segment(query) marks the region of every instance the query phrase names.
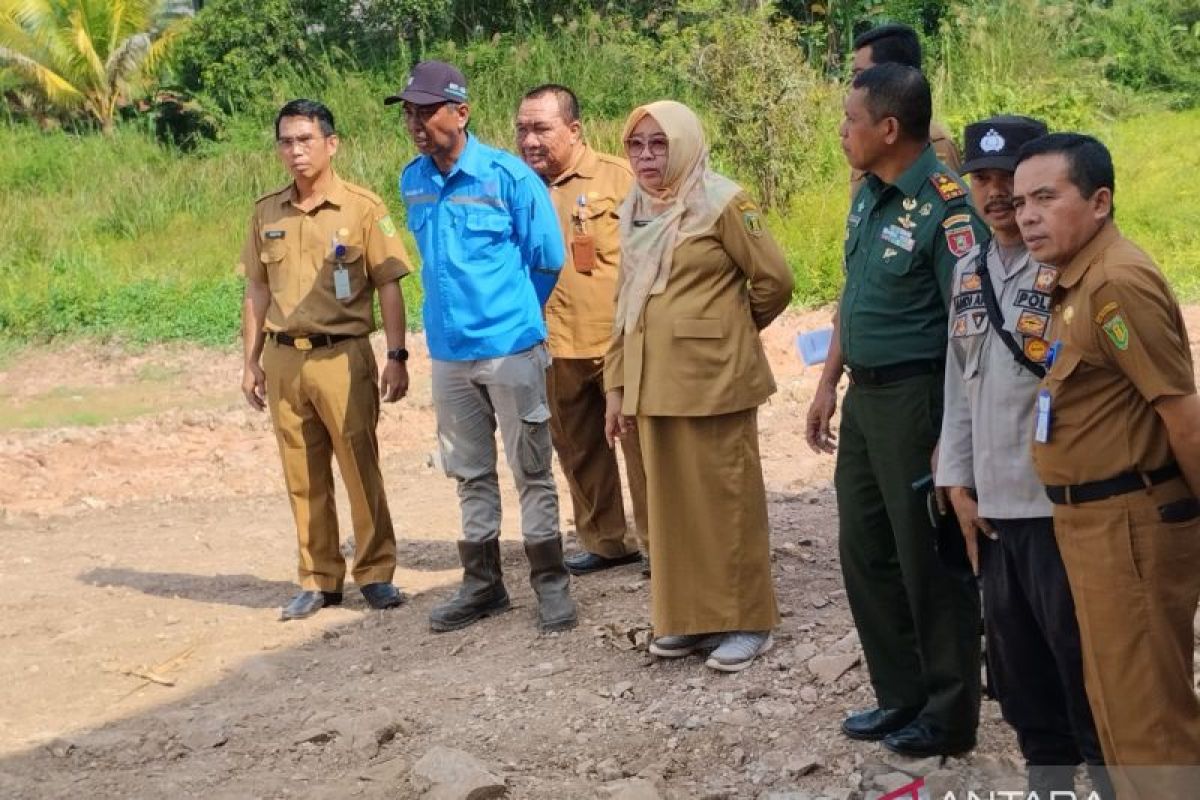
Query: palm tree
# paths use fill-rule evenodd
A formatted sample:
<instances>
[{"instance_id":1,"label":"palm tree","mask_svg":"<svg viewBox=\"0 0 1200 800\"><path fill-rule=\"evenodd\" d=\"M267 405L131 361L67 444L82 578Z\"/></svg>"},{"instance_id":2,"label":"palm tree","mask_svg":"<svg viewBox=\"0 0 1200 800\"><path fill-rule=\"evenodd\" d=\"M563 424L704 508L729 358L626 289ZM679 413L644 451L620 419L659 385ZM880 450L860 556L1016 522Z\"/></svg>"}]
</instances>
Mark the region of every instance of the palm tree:
<instances>
[{"instance_id":1,"label":"palm tree","mask_svg":"<svg viewBox=\"0 0 1200 800\"><path fill-rule=\"evenodd\" d=\"M111 133L118 107L146 86L187 21L181 18L159 28L163 0L0 0L0 68L6 67L46 99L50 105L67 110L81 109L99 124L105 134Z\"/></svg>"}]
</instances>

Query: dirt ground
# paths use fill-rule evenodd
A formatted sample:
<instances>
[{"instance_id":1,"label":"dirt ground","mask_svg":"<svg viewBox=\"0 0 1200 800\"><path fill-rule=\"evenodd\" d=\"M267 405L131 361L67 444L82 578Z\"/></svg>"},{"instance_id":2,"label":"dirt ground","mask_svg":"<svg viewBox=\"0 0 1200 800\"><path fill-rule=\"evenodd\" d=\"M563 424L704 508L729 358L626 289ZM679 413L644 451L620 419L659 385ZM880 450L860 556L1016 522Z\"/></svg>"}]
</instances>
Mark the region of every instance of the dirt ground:
<instances>
[{"instance_id":1,"label":"dirt ground","mask_svg":"<svg viewBox=\"0 0 1200 800\"><path fill-rule=\"evenodd\" d=\"M435 744L462 749L483 761L517 798L602 798L642 788L664 798L872 797L910 774L985 775L1016 765L1014 741L993 703L985 703L979 748L966 759L901 764L877 745L848 742L836 730L846 712L873 705L838 569L831 458L814 456L803 443L803 416L819 374L796 359L795 333L827 325L827 313L789 314L765 336L780 390L759 416L773 535L774 570L784 618L774 650L745 674L717 676L696 659L658 662L644 653L649 583L634 566L574 580L581 616L577 630L539 636L514 512L505 516L504 561L515 610L456 633L433 635L426 614L457 582L458 513L453 482L435 469L428 359L419 336L412 337L411 397L384 409L380 432L389 497L400 541L397 581L411 598L400 610L373 613L351 589L346 604L301 622L279 623L279 607L294 593L295 537L269 422L240 399L240 354L182 347L54 346L9 354L0 366L0 731L0 797L223 798L420 797L409 770ZM1200 307L1187 310L1190 331L1200 331ZM516 509L510 480L503 474L506 509ZM570 504L563 497L563 531L571 533Z\"/></svg>"}]
</instances>

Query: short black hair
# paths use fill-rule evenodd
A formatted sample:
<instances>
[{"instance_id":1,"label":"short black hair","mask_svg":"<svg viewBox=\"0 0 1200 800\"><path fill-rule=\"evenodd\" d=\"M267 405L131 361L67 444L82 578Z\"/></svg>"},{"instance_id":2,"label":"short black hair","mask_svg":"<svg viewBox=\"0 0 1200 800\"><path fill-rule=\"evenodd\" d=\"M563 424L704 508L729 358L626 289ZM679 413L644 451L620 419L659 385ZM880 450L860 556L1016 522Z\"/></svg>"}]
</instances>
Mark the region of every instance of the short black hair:
<instances>
[{"instance_id":1,"label":"short black hair","mask_svg":"<svg viewBox=\"0 0 1200 800\"><path fill-rule=\"evenodd\" d=\"M319 125L323 136L331 136L336 134L334 116L328 107L317 101L302 98L289 101L283 106L278 113L275 120L275 129L276 139L279 135L280 123L284 117L302 117L316 121Z\"/></svg>"},{"instance_id":2,"label":"short black hair","mask_svg":"<svg viewBox=\"0 0 1200 800\"><path fill-rule=\"evenodd\" d=\"M524 94L522 100L534 99L548 95L553 96L558 101L561 113L565 122L570 123L581 120L581 110L578 98L571 89L561 84L547 83L535 87Z\"/></svg>"},{"instance_id":3,"label":"short black hair","mask_svg":"<svg viewBox=\"0 0 1200 800\"><path fill-rule=\"evenodd\" d=\"M1017 166L1029 158L1041 155L1062 154L1068 162L1068 178L1084 198L1091 198L1100 188L1107 188L1115 194L1115 173L1111 154L1107 147L1096 138L1084 134L1069 132L1060 132L1045 135L1031 141L1022 146L1017 155Z\"/></svg>"},{"instance_id":4,"label":"short black hair","mask_svg":"<svg viewBox=\"0 0 1200 800\"><path fill-rule=\"evenodd\" d=\"M863 89L866 95L866 104L873 120L877 121L886 117L895 117L899 123L902 135L912 141L928 141L932 111L932 98L929 83L920 71L912 67L888 61L868 69L856 76L852 85L854 89Z\"/></svg>"},{"instance_id":5,"label":"short black hair","mask_svg":"<svg viewBox=\"0 0 1200 800\"><path fill-rule=\"evenodd\" d=\"M922 66L922 50L919 38L915 30L907 24L891 23L878 26L862 33L854 40L853 47L855 51L870 45L872 62L876 65L887 63L898 63L920 70Z\"/></svg>"}]
</instances>

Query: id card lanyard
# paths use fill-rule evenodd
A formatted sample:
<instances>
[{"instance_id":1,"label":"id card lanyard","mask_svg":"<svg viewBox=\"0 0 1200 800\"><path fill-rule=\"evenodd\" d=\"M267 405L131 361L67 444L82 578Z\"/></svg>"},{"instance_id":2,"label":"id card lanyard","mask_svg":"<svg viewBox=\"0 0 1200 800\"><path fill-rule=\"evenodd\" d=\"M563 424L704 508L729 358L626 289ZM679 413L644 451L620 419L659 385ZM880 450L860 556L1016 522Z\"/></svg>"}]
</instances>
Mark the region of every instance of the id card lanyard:
<instances>
[{"instance_id":1,"label":"id card lanyard","mask_svg":"<svg viewBox=\"0 0 1200 800\"><path fill-rule=\"evenodd\" d=\"M336 233L332 240L332 248L335 261L334 278L334 284L335 298L339 300L344 301L350 298L351 292L349 273L344 262L346 251L345 245L341 243Z\"/></svg>"}]
</instances>

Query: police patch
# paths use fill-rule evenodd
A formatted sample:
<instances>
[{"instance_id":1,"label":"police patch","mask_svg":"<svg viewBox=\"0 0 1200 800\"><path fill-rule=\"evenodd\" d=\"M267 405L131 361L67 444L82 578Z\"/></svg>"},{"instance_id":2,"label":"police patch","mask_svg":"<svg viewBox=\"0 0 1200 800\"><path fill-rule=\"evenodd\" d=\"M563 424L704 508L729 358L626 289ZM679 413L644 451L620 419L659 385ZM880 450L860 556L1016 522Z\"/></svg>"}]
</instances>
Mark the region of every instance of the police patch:
<instances>
[{"instance_id":1,"label":"police patch","mask_svg":"<svg viewBox=\"0 0 1200 800\"><path fill-rule=\"evenodd\" d=\"M744 226L750 235L756 237L762 236L763 232L763 228L761 216L757 210L750 210L744 212L742 216Z\"/></svg>"},{"instance_id":2,"label":"police patch","mask_svg":"<svg viewBox=\"0 0 1200 800\"><path fill-rule=\"evenodd\" d=\"M1013 304L1018 307L1050 314L1050 297L1046 294L1026 289L1020 289Z\"/></svg>"},{"instance_id":3,"label":"police patch","mask_svg":"<svg viewBox=\"0 0 1200 800\"><path fill-rule=\"evenodd\" d=\"M973 228L968 224L945 229L945 236L947 245L951 253L957 257L964 257L976 244Z\"/></svg>"},{"instance_id":4,"label":"police patch","mask_svg":"<svg viewBox=\"0 0 1200 800\"><path fill-rule=\"evenodd\" d=\"M1042 266L1039 269L1035 278L1034 287L1037 291L1044 292L1050 292L1057 284L1059 272L1056 268L1048 266Z\"/></svg>"},{"instance_id":5,"label":"police patch","mask_svg":"<svg viewBox=\"0 0 1200 800\"><path fill-rule=\"evenodd\" d=\"M982 288L981 276L977 273L972 272L963 274L961 279L960 290L964 292L971 292L978 291Z\"/></svg>"},{"instance_id":6,"label":"police patch","mask_svg":"<svg viewBox=\"0 0 1200 800\"><path fill-rule=\"evenodd\" d=\"M1123 351L1127 350L1130 342L1130 333L1127 325L1121 314L1117 313L1102 325L1104 331L1117 349Z\"/></svg>"},{"instance_id":7,"label":"police patch","mask_svg":"<svg viewBox=\"0 0 1200 800\"><path fill-rule=\"evenodd\" d=\"M1049 315L1039 313L1032 311L1023 311L1018 318L1016 326L1017 331L1025 335L1041 338L1044 336L1049 320Z\"/></svg>"},{"instance_id":8,"label":"police patch","mask_svg":"<svg viewBox=\"0 0 1200 800\"><path fill-rule=\"evenodd\" d=\"M943 201L948 201L966 196L966 190L945 173L935 172L930 175L929 179Z\"/></svg>"},{"instance_id":9,"label":"police patch","mask_svg":"<svg viewBox=\"0 0 1200 800\"><path fill-rule=\"evenodd\" d=\"M967 335L967 322L966 318L961 316L956 318L951 335L956 338L960 338Z\"/></svg>"},{"instance_id":10,"label":"police patch","mask_svg":"<svg viewBox=\"0 0 1200 800\"><path fill-rule=\"evenodd\" d=\"M388 215L380 219L377 223L381 231L385 236L390 238L396 236L397 230L390 215Z\"/></svg>"},{"instance_id":11,"label":"police patch","mask_svg":"<svg viewBox=\"0 0 1200 800\"><path fill-rule=\"evenodd\" d=\"M1036 337L1029 337L1026 341L1023 349L1025 356L1035 363L1044 363L1049 349L1047 342L1044 339Z\"/></svg>"}]
</instances>

